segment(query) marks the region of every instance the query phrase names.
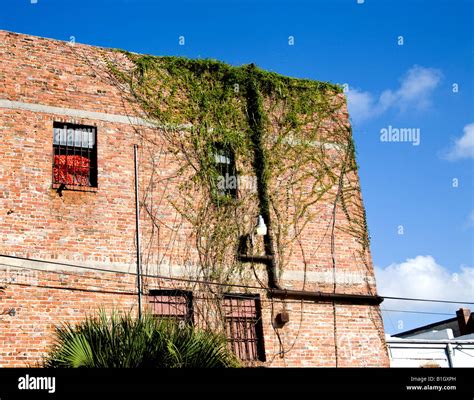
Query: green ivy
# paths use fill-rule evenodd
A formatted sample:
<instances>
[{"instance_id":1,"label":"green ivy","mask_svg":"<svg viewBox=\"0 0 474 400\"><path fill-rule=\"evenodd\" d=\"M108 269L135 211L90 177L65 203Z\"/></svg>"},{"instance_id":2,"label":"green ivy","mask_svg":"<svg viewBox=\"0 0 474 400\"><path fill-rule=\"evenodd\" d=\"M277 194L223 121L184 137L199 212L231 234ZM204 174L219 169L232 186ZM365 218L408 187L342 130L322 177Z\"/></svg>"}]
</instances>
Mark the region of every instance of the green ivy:
<instances>
[{"instance_id":1,"label":"green ivy","mask_svg":"<svg viewBox=\"0 0 474 400\"><path fill-rule=\"evenodd\" d=\"M220 195L215 186L219 175L215 162L216 143L232 150L240 166L250 166L257 180L258 192L256 196L260 212L268 223L272 213L276 213L272 197L274 179L292 169L305 168L301 160L311 160L311 167L304 173L308 175L319 173L325 176L317 182L322 188L320 193L313 187L313 197L300 206L299 214L311 217L308 208L329 190L337 178L334 172L334 160L325 153L324 147L315 147L310 143L316 140L335 143L343 147L344 171L349 172L357 169L354 144L350 130L346 125L332 131L320 129L326 118L341 121L337 113L342 103L333 101L342 93L342 87L331 83L289 77L263 70L254 65L233 66L214 60L204 59L192 60L181 57L161 57L131 53L122 51L133 66L132 70L123 69L112 63L108 64L114 75L129 87L133 101L137 102L153 121L170 127L171 131L167 136L177 152L186 154L188 162L194 169L193 181L207 192L210 202L209 207L214 208L216 221L220 221L223 215L236 215L244 210L240 200ZM358 226L350 228L366 246L368 237L364 214L360 219L348 221ZM229 226L219 227L216 222L216 229L209 234L214 241L216 235L233 235L246 230L240 227ZM184 124L190 126L187 138L180 137L172 132ZM294 147L285 144L295 134L300 142ZM342 205L347 215L348 200L343 192ZM197 222L192 218L194 226L201 224L207 229L208 221ZM288 233L288 227L280 227L280 236ZM240 224L240 219L234 217L227 220ZM307 126L311 126L311 134L305 134ZM269 132L276 126L276 132L273 136ZM278 244L278 251L284 252L283 246ZM326 137L319 138L320 132L325 132ZM277 225L283 224L277 214ZM214 254L221 254L214 248Z\"/></svg>"}]
</instances>

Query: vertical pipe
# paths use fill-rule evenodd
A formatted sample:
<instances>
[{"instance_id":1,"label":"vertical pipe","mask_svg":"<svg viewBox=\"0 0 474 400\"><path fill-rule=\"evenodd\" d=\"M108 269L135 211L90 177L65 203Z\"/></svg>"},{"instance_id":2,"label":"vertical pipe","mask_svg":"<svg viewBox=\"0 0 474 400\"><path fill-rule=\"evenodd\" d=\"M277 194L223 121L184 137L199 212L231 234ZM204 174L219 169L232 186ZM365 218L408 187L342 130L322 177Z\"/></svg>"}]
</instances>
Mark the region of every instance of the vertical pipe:
<instances>
[{"instance_id":1,"label":"vertical pipe","mask_svg":"<svg viewBox=\"0 0 474 400\"><path fill-rule=\"evenodd\" d=\"M454 368L453 354L453 350L451 345L452 344L448 343L446 345L446 351L448 362L449 368Z\"/></svg>"},{"instance_id":2,"label":"vertical pipe","mask_svg":"<svg viewBox=\"0 0 474 400\"><path fill-rule=\"evenodd\" d=\"M272 224L271 220L268 184L267 179L269 174L266 157L264 149L263 137L265 129L264 122L260 113L261 103L257 80L255 74L255 64L250 64L248 68L247 83L247 97L248 121L251 132L251 139L254 150L254 159L253 164L257 180L257 189L259 204L259 211L267 227L267 234L263 237L265 254L270 256L267 266L268 284L270 289L280 289L277 276L276 255L272 232Z\"/></svg>"},{"instance_id":3,"label":"vertical pipe","mask_svg":"<svg viewBox=\"0 0 474 400\"><path fill-rule=\"evenodd\" d=\"M142 317L142 302L141 267L140 240L139 207L138 180L138 157L137 155L138 145L134 144L134 159L135 181L135 202L136 224L136 252L137 261L136 259L137 267L137 279L138 301L138 315L140 320Z\"/></svg>"}]
</instances>

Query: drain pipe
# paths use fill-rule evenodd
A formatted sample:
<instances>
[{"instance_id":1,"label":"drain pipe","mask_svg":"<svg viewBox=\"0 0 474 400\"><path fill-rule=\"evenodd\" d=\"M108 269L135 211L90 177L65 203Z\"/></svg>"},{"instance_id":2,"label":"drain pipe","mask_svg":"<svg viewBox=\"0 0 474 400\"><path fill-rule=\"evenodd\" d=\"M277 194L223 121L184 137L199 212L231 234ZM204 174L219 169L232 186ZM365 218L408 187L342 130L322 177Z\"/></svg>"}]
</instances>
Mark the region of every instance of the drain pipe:
<instances>
[{"instance_id":1,"label":"drain pipe","mask_svg":"<svg viewBox=\"0 0 474 400\"><path fill-rule=\"evenodd\" d=\"M268 177L268 173L263 141L264 130L264 122L259 111L261 107L257 81L255 75L256 68L254 64L248 65L248 75L246 89L248 120L251 133L251 138L254 149L254 169L256 172L257 186L260 214L262 216L267 227L267 233L263 238L265 255L259 256L251 256L238 254L237 259L242 262L262 263L266 266L268 281L268 295L271 297L285 299L303 299L317 301L327 301L351 304L356 304L379 305L384 299L375 295L364 295L329 293L306 291L291 290L282 288L278 281L277 274L276 255L272 232L272 224L270 212L270 203L268 197L268 183L266 179Z\"/></svg>"},{"instance_id":2,"label":"drain pipe","mask_svg":"<svg viewBox=\"0 0 474 400\"><path fill-rule=\"evenodd\" d=\"M453 351L451 343L447 343L446 346L446 351L449 367L450 368L454 368Z\"/></svg>"},{"instance_id":3,"label":"drain pipe","mask_svg":"<svg viewBox=\"0 0 474 400\"><path fill-rule=\"evenodd\" d=\"M287 289L269 289L268 293L270 297L282 299L291 299L315 301L332 302L343 304L372 305L378 305L383 301L382 297L375 295L352 294L312 291L303 291Z\"/></svg>"},{"instance_id":4,"label":"drain pipe","mask_svg":"<svg viewBox=\"0 0 474 400\"><path fill-rule=\"evenodd\" d=\"M254 262L261 262L267 266L268 286L272 289L282 289L279 285L276 272L277 268L276 264L270 210L270 203L268 197L268 183L266 179L268 175L266 158L263 146L264 123L261 115L259 111L261 107L257 83L255 75L255 64L250 64L248 68L247 91L246 95L247 99L248 120L251 133L251 138L254 149L254 170L256 171L257 189L260 213L267 227L267 234L263 236L265 256L260 258L260 261ZM243 261L241 257L246 257L241 255L239 259Z\"/></svg>"},{"instance_id":5,"label":"drain pipe","mask_svg":"<svg viewBox=\"0 0 474 400\"><path fill-rule=\"evenodd\" d=\"M139 211L138 172L138 145L134 144L134 157L135 197L135 206L136 228L136 256L137 278L138 307L138 316L140 320L142 317L142 285L141 266L141 262L140 229L140 215Z\"/></svg>"}]
</instances>

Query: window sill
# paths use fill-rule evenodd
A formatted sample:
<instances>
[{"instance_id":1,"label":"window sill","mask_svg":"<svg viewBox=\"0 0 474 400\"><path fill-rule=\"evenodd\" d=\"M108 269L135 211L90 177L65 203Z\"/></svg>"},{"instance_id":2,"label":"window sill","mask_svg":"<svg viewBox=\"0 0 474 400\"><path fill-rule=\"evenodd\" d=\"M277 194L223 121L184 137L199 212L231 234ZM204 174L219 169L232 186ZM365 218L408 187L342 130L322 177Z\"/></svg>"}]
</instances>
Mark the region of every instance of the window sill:
<instances>
[{"instance_id":1,"label":"window sill","mask_svg":"<svg viewBox=\"0 0 474 400\"><path fill-rule=\"evenodd\" d=\"M97 193L98 191L98 187L81 186L77 185L70 185L55 183L53 183L51 189L57 192L62 191L67 191L84 192Z\"/></svg>"}]
</instances>

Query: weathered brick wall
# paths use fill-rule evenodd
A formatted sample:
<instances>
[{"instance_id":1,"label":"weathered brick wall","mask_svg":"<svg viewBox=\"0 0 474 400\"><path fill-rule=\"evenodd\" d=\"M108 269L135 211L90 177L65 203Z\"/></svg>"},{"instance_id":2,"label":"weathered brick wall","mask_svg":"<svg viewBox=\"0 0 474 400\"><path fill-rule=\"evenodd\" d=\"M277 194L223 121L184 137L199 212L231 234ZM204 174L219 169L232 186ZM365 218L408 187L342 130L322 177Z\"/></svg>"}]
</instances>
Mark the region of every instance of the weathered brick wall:
<instances>
[{"instance_id":1,"label":"weathered brick wall","mask_svg":"<svg viewBox=\"0 0 474 400\"><path fill-rule=\"evenodd\" d=\"M192 242L192 227L179 216L166 198L176 190L177 181L161 186L159 177L172 176L178 165L166 149L158 154L152 149L162 146L159 131L143 126L132 125L115 117L135 114L133 105L123 101L121 91L109 81L104 59L121 57L108 50L0 31L0 99L21 103L5 103L0 109L0 254L72 263L128 272L135 271L135 225L133 181L133 144L140 143L140 194L143 204L154 207L154 222L142 207L142 245L145 273L186 276L183 263L197 259ZM11 259L2 259L0 266L5 288L0 294L0 310L16 308L17 316L0 315L0 366L18 366L36 362L51 342L53 326L64 321L76 322L98 307L136 310L135 279L129 275L87 271L63 266L34 263L25 263L30 279L25 282L12 282ZM338 357L338 366L388 366L379 307L373 306L336 305L335 320L333 305L305 302L302 311L300 302L285 302L291 320L280 332L285 357L279 357L280 345L272 325L271 301L261 291L267 360L273 360L272 365L305 366L334 366ZM98 172L98 189L87 192L65 191L61 197L52 187L52 137L54 120L97 126ZM332 290L332 260L327 227L332 217L332 204L319 204L314 210L317 217L305 230L301 238L307 264L306 290ZM335 240L338 273L341 278L336 290L343 293L375 293L374 275L369 253L365 264L358 258L359 244L345 231L337 230ZM283 275L282 286L301 289L304 269L302 254L296 249ZM145 288L160 286L182 287L178 282L145 280ZM345 214L338 208L336 215L337 226L345 224ZM284 306L276 301L273 305L273 312ZM340 118L348 118L345 108ZM42 106L59 107L67 110L52 109ZM72 110L84 111L78 117ZM154 170L159 175L150 179ZM147 139L155 140L152 147ZM334 336L334 320L337 328ZM90 112L108 113L97 115Z\"/></svg>"},{"instance_id":2,"label":"weathered brick wall","mask_svg":"<svg viewBox=\"0 0 474 400\"><path fill-rule=\"evenodd\" d=\"M136 311L137 296L133 289L136 283L134 276L112 273L100 273L71 270L38 271L22 267L6 267L5 263L12 262L3 259L0 275L6 287L0 298L2 310L15 309L15 316L6 315L0 316L0 367L37 366L45 352L51 346L55 327L67 321L73 324L82 320L85 315L94 315L101 309L108 311ZM273 366L311 366L332 367L336 365L336 342L339 367L369 366L386 366L381 350L384 346L383 338L375 328L379 323L379 307L336 305L336 340L334 333L334 312L332 304L305 302L301 309L301 302L275 301L273 305L273 315L284 309L290 313L290 321L281 331L281 339L284 345L281 349L272 327L272 302L261 291L263 325L267 364ZM154 288L169 288L169 282L157 280ZM142 303L149 304L145 295ZM284 352L284 357L280 357L280 351Z\"/></svg>"},{"instance_id":3,"label":"weathered brick wall","mask_svg":"<svg viewBox=\"0 0 474 400\"><path fill-rule=\"evenodd\" d=\"M82 320L86 314L95 314L100 308L126 311L133 307L136 295L120 293L131 293L130 289L134 284L134 279L126 279L123 275L107 273L97 274L83 272L79 274L70 271L63 273L35 271L3 266L0 270L0 274L7 287L0 296L1 310L15 309L16 316L4 315L0 317L0 367L14 367L35 366L41 362L43 353L51 346L55 326L67 321L73 324Z\"/></svg>"}]
</instances>

